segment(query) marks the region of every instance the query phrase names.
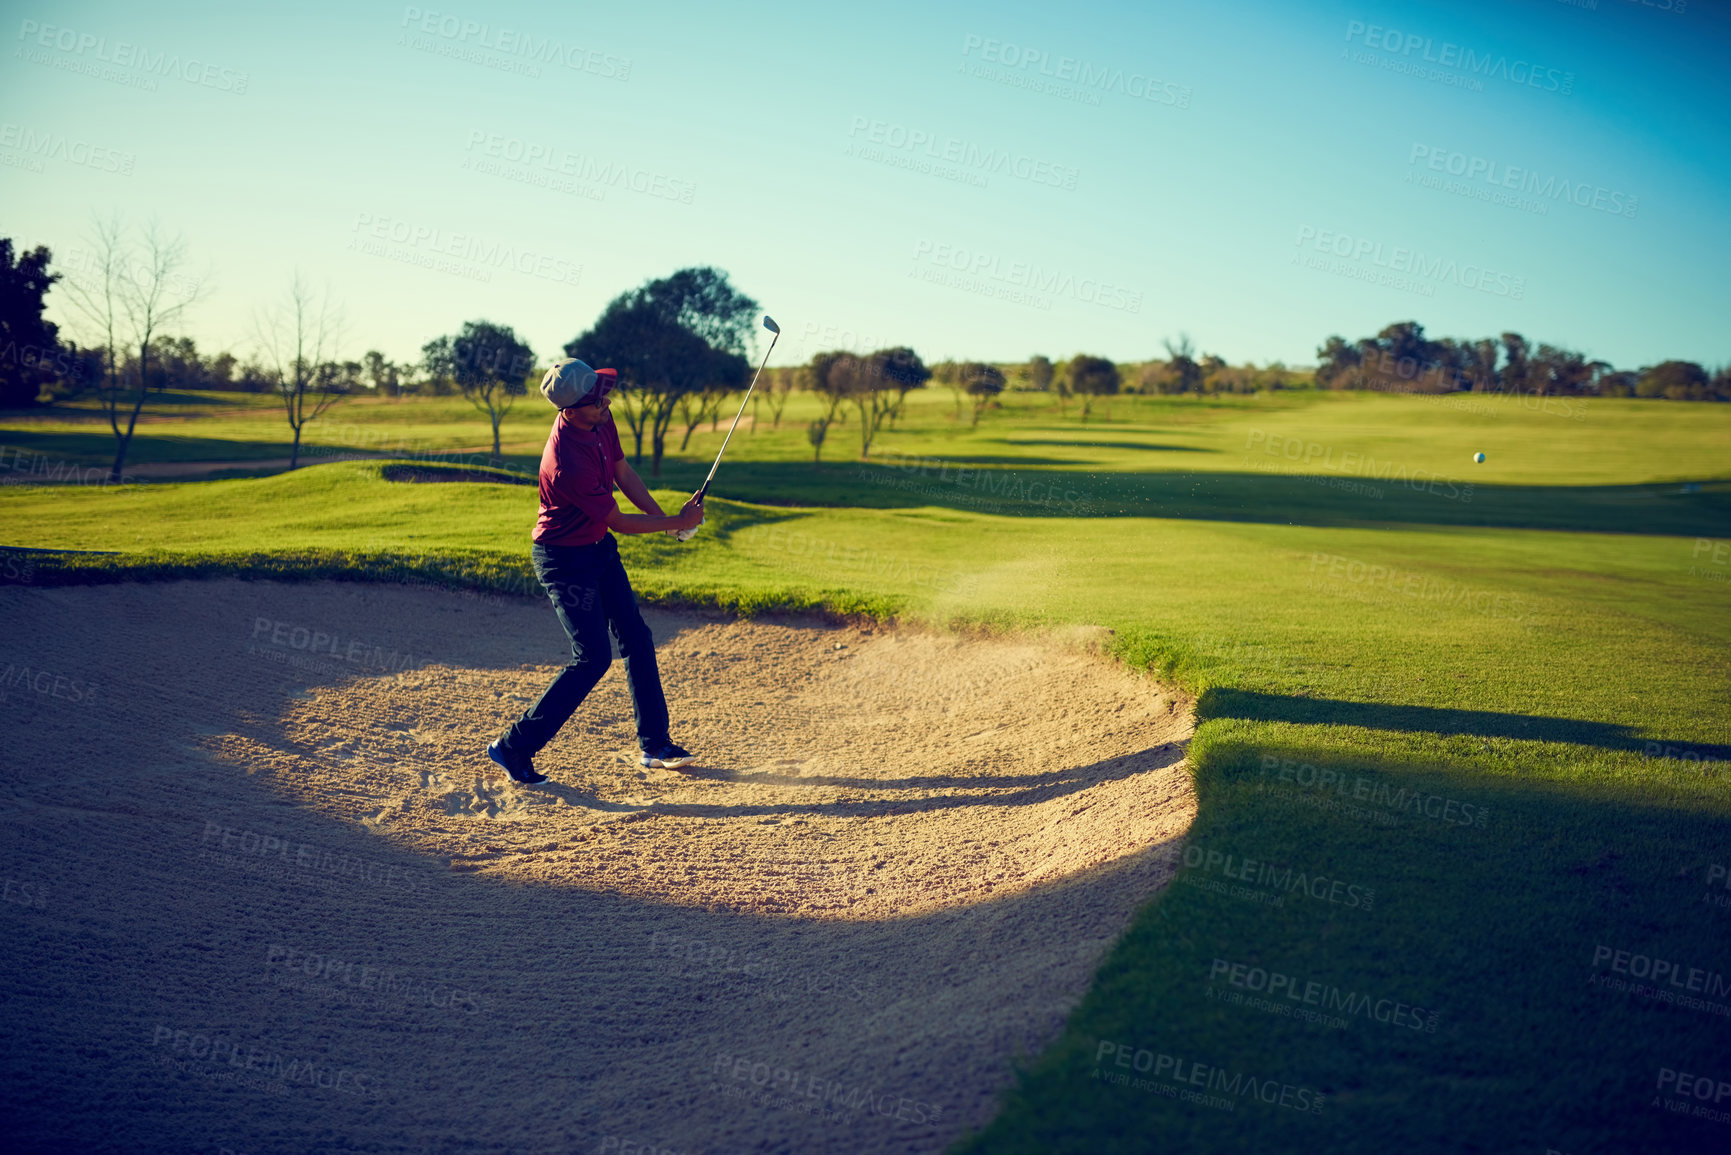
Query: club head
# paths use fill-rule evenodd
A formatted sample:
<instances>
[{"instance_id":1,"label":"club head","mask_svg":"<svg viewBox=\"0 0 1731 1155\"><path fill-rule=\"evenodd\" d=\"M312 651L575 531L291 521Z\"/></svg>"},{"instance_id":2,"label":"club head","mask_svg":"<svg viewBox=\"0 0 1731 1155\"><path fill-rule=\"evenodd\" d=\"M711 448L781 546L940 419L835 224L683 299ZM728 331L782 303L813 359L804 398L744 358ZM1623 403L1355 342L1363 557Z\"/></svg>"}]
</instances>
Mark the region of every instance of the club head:
<instances>
[{"instance_id":1,"label":"club head","mask_svg":"<svg viewBox=\"0 0 1731 1155\"><path fill-rule=\"evenodd\" d=\"M780 329L776 322L766 314L763 319L763 326L768 330L776 334L780 334Z\"/></svg>"}]
</instances>

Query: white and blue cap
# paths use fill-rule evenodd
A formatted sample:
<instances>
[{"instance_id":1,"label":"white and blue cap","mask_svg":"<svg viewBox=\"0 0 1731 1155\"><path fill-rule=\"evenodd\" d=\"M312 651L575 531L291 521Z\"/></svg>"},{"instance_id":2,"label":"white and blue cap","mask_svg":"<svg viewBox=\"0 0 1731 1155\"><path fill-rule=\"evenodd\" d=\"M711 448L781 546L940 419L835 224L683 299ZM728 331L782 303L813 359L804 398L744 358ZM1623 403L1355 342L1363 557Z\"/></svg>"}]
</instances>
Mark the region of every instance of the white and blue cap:
<instances>
[{"instance_id":1,"label":"white and blue cap","mask_svg":"<svg viewBox=\"0 0 1731 1155\"><path fill-rule=\"evenodd\" d=\"M615 388L617 381L616 370L609 368L595 370L583 361L573 358L565 358L547 370L540 388L544 397L557 408L564 409L597 403Z\"/></svg>"}]
</instances>

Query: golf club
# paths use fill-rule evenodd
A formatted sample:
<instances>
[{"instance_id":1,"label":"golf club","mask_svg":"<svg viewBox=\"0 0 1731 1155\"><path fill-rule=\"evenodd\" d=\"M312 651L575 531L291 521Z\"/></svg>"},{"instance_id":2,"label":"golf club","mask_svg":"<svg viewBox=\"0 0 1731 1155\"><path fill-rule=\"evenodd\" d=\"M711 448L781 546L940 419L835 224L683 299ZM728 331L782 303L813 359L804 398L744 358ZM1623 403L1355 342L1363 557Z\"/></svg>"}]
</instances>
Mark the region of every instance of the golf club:
<instances>
[{"instance_id":1,"label":"golf club","mask_svg":"<svg viewBox=\"0 0 1731 1155\"><path fill-rule=\"evenodd\" d=\"M696 496L700 505L714 477L728 444L749 400L756 383L779 336L779 326L766 314L763 319L763 326L774 334L771 343L750 383L737 413L705 481ZM690 540L696 534L697 526L687 530L682 530L675 533L676 538L682 542Z\"/></svg>"}]
</instances>

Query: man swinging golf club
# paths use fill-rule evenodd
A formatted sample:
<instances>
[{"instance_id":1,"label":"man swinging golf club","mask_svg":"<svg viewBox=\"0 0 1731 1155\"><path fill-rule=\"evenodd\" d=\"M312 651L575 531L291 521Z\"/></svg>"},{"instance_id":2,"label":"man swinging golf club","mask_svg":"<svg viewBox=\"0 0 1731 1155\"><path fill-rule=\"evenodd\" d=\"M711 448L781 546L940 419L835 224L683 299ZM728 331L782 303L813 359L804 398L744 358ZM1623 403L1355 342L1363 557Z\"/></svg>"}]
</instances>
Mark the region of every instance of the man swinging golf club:
<instances>
[{"instance_id":1,"label":"man swinging golf club","mask_svg":"<svg viewBox=\"0 0 1731 1155\"><path fill-rule=\"evenodd\" d=\"M531 707L487 751L519 784L546 782L531 760L556 734L605 673L611 661L610 631L624 660L644 768L678 768L694 761L693 755L671 741L667 706L660 681L651 631L640 614L612 532L632 534L694 530L703 520L701 493L690 499L676 516L666 516L626 458L608 410L618 374L612 369L593 370L581 360L565 359L547 371L540 392L560 410L544 449L539 471L539 517L533 533L532 561L572 646L572 659ZM621 512L612 494L615 484L643 513Z\"/></svg>"}]
</instances>

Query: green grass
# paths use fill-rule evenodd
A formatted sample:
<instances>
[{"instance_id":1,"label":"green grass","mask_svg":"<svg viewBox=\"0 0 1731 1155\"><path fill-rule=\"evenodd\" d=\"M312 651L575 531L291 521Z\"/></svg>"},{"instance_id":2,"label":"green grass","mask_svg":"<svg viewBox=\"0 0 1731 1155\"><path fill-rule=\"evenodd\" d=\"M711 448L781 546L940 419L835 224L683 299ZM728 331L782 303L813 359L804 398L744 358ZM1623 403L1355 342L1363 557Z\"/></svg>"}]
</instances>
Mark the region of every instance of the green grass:
<instances>
[{"instance_id":1,"label":"green grass","mask_svg":"<svg viewBox=\"0 0 1731 1155\"><path fill-rule=\"evenodd\" d=\"M1058 399L1047 394L1007 393L976 429L964 408L958 421L949 391L933 388L911 394L906 418L874 444L874 452L929 456L961 464L1008 464L1091 473L1270 473L1302 467L1323 477L1372 480L1342 465L1346 453L1368 454L1406 469L1477 485L1620 486L1725 477L1731 418L1725 406L1474 395L1437 399L1303 390L1238 397L1116 396L1083 423L1073 399L1061 417ZM152 397L128 461L216 461L287 457L291 438L280 404L270 396L209 392ZM459 453L490 446L487 418L461 397L391 399L363 397L342 401L305 429L302 452ZM0 444L95 464L111 462L114 438L93 402L83 401L0 415ZM770 428L769 410L759 407L763 429L742 426L739 444L754 462L801 465L812 461L804 430L819 404L807 394L794 394L778 430ZM552 413L538 397L519 398L505 419L500 436L508 458L533 469ZM823 456L834 465L858 459L859 429L849 409L847 423L832 428ZM728 425L713 429L706 422L694 433L684 461L708 463ZM1294 440L1304 447L1295 459L1283 455ZM1469 461L1476 450L1488 454L1482 466Z\"/></svg>"},{"instance_id":2,"label":"green grass","mask_svg":"<svg viewBox=\"0 0 1731 1155\"><path fill-rule=\"evenodd\" d=\"M1486 416L1409 398L1298 394L1246 399L1117 399L1109 422L1060 419L1043 399L1012 396L976 430L948 419L948 397L925 397L879 448L899 455L860 467L850 425L832 433L831 464L814 471L795 410L779 432L742 433L723 470L705 531L684 547L660 536L622 541L635 582L646 597L751 611L788 606L1011 630L1093 623L1113 629L1116 654L1197 691L1202 724L1191 750L1200 808L1188 845L1202 859L1138 916L1053 1048L1029 1059L1019 1087L969 1151L1681 1151L1731 1132L1650 1106L1661 1067L1731 1080L1730 1019L1589 986L1596 947L1607 946L1731 974L1731 908L1704 901L1710 868L1731 864L1731 548L1731 406L1593 401L1580 419L1511 404ZM525 485L392 483L379 463L353 461L252 480L0 491L3 539L18 546L121 550L117 556L32 558L35 583L229 572L390 580L426 573L498 589L525 588L533 495ZM1344 1029L1317 1026L1210 997L1215 959L1435 1011L1434 1033L1355 1017ZM1096 1079L1142 1050L1324 1093L1320 1115L1240 1099L1230 1112ZM1281 906L1195 885L1229 882L1209 851L1337 880L1376 894L1371 910L1289 893ZM1273 475L1245 462L1273 437L1320 445L1308 476ZM1365 492L1377 479L1315 464L1327 452L1393 459L1426 478ZM698 480L719 437L705 431L665 470L663 504ZM1292 780L1324 772L1381 799L1359 801ZM1421 813L1429 796L1473 810L1484 822L1449 823ZM1082 493L1067 516L1027 493ZM1471 501L1425 487L1473 482ZM918 474L901 454L944 462Z\"/></svg>"}]
</instances>

